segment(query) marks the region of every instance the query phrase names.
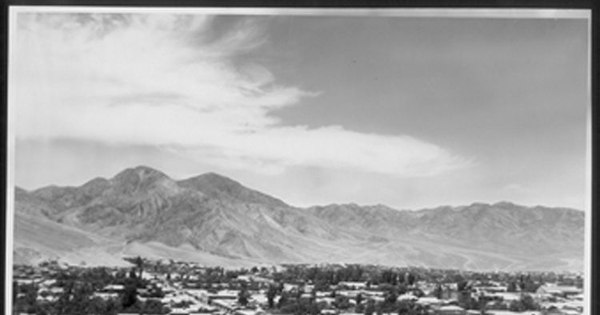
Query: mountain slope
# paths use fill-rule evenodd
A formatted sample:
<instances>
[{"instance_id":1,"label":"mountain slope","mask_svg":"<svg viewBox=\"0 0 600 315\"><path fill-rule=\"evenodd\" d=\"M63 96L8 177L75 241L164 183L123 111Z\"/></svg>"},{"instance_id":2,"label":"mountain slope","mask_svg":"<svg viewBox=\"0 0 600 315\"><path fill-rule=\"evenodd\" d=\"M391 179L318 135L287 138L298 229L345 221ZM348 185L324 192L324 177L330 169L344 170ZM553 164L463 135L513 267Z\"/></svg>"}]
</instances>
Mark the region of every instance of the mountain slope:
<instances>
[{"instance_id":1,"label":"mountain slope","mask_svg":"<svg viewBox=\"0 0 600 315\"><path fill-rule=\"evenodd\" d=\"M202 175L177 182L180 186L201 192L209 197L224 200L235 201L248 204L258 204L267 205L275 207L287 207L289 206L282 201L257 191L247 188L235 181L215 173L207 173Z\"/></svg>"},{"instance_id":2,"label":"mountain slope","mask_svg":"<svg viewBox=\"0 0 600 315\"><path fill-rule=\"evenodd\" d=\"M389 265L417 265L450 268L525 270L530 269L580 269L583 261L583 212L571 209L537 207L529 208L504 202L491 205L477 203L457 208L445 207L415 211L399 211L385 206L331 205L302 209L293 207L278 199L246 187L231 179L212 173L176 181L159 171L143 166L124 170L110 179L96 178L79 187L64 187L50 186L29 192L16 189L15 247L20 256L58 256L70 253L79 260L93 254L92 248L109 257L117 257L132 249L158 256L178 255L207 262L223 260L231 264L247 262L287 263L335 262L379 263ZM32 231L34 226L43 226L40 230L49 235L48 242ZM77 239L77 243L66 246L60 240L68 238Z\"/></svg>"}]
</instances>

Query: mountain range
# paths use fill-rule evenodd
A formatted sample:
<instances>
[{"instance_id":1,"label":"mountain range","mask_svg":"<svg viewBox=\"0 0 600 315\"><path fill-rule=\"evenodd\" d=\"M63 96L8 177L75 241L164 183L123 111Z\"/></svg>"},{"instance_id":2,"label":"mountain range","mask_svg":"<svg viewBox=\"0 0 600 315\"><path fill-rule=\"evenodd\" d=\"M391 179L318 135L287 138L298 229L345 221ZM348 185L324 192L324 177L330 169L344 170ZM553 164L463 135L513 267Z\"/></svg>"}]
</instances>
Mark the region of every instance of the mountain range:
<instances>
[{"instance_id":1,"label":"mountain range","mask_svg":"<svg viewBox=\"0 0 600 315\"><path fill-rule=\"evenodd\" d=\"M78 187L50 186L30 191L15 187L13 263L33 264L46 259L56 259L73 264L104 265L126 264L121 257L139 255L150 258L194 261L202 264L241 267L265 264L298 263L355 263L478 270L524 271L529 270L582 271L584 246L584 212L569 208L527 207L507 202L491 204L476 203L458 207L445 206L419 210L397 210L383 205L361 206L354 204L337 204L304 208L294 207L281 200L247 187L229 178L213 173L209 173L183 180L175 180L160 171L142 165L124 170L110 179L96 178Z\"/></svg>"}]
</instances>

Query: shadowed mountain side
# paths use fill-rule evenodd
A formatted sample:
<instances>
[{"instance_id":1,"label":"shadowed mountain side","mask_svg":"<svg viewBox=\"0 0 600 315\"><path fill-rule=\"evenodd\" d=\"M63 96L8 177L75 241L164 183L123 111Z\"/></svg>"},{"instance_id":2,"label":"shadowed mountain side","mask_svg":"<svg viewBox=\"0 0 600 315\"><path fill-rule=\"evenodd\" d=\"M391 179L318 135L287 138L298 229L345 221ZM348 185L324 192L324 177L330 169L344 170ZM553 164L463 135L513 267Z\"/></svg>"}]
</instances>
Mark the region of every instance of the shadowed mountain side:
<instances>
[{"instance_id":1,"label":"shadowed mountain side","mask_svg":"<svg viewBox=\"0 0 600 315\"><path fill-rule=\"evenodd\" d=\"M359 206L355 204L320 206L303 209L293 207L278 199L245 187L241 184L218 174L209 173L176 182L160 171L142 166L124 170L110 179L96 178L79 187L64 187L50 186L30 192L19 189L15 191L17 213L15 243L21 246L14 251L21 256L50 255L56 250L72 260L93 258L93 248L101 255L114 258L124 254L126 248L137 248L158 257L175 253L193 260L224 261L234 264L252 262L277 263L350 262L494 270L557 269L579 270L583 260L583 212L570 209L538 207L530 208L504 202L491 205L478 203L461 207L444 207L414 211L400 211L384 206ZM43 225L49 241L43 240L36 234L26 235L34 224ZM60 239L74 237L79 231L87 237L80 237L81 242L65 248Z\"/></svg>"}]
</instances>

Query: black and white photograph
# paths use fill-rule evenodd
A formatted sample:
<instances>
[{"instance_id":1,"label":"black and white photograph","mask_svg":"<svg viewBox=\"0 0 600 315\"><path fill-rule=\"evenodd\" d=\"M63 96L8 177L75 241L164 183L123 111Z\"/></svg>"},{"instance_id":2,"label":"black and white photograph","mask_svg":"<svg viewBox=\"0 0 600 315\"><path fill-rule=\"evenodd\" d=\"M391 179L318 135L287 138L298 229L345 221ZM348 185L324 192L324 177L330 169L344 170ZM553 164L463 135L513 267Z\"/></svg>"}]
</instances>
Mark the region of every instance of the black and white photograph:
<instances>
[{"instance_id":1,"label":"black and white photograph","mask_svg":"<svg viewBox=\"0 0 600 315\"><path fill-rule=\"evenodd\" d=\"M186 315L579 315L590 314L591 152L591 11L582 9L283 8L10 6L8 24L8 93L6 314L69 315L165 314Z\"/></svg>"}]
</instances>

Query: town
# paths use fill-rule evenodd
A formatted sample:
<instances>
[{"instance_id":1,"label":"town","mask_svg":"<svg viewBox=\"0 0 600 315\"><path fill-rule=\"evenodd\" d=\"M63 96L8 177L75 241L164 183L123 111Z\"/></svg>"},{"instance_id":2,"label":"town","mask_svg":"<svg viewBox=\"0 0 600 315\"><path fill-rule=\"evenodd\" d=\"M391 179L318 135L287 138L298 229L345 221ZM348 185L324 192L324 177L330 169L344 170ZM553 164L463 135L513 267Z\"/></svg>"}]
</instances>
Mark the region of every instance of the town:
<instances>
[{"instance_id":1,"label":"town","mask_svg":"<svg viewBox=\"0 0 600 315\"><path fill-rule=\"evenodd\" d=\"M36 266L15 265L13 269L13 314L36 314L41 315L68 314L102 314L245 315L281 315L285 314L304 315L465 315L577 315L583 312L584 307L582 274L545 272L484 272L434 269L421 267L388 267L372 265L340 264L258 266L247 269L226 269L222 267L207 267L192 263L130 257L131 268L71 266L49 260Z\"/></svg>"}]
</instances>

